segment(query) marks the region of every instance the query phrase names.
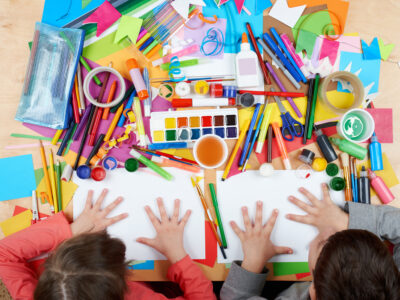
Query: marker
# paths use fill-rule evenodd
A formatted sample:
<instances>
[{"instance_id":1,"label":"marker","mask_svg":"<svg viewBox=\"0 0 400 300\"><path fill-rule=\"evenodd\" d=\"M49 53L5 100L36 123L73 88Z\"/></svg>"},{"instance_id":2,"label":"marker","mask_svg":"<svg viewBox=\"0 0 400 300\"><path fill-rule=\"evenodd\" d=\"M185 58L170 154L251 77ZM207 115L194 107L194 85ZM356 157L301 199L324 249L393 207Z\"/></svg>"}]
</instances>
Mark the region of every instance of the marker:
<instances>
[{"instance_id":1,"label":"marker","mask_svg":"<svg viewBox=\"0 0 400 300\"><path fill-rule=\"evenodd\" d=\"M252 137L251 145L250 145L245 162L241 171L245 171L247 163L249 159L255 143L257 137L260 130L260 128L263 118L263 113L262 113L259 118L259 120L257 124L256 129Z\"/></svg>"},{"instance_id":2,"label":"marker","mask_svg":"<svg viewBox=\"0 0 400 300\"><path fill-rule=\"evenodd\" d=\"M149 144L148 147L149 150L156 150L175 149L184 149L193 148L194 144L195 143L179 142L173 142L169 143L157 143Z\"/></svg>"},{"instance_id":3,"label":"marker","mask_svg":"<svg viewBox=\"0 0 400 300\"><path fill-rule=\"evenodd\" d=\"M255 152L257 153L261 153L265 142L266 136L270 122L272 110L273 110L273 105L267 102L265 105L263 115L263 120L261 124L260 134L259 134L256 148Z\"/></svg>"},{"instance_id":4,"label":"marker","mask_svg":"<svg viewBox=\"0 0 400 300\"><path fill-rule=\"evenodd\" d=\"M131 109L133 104L134 98L136 94L136 91L133 91L131 95L126 103L124 107L123 112ZM124 113L122 113L117 124L118 127L123 127L125 122L126 118L124 115Z\"/></svg>"},{"instance_id":5,"label":"marker","mask_svg":"<svg viewBox=\"0 0 400 300\"><path fill-rule=\"evenodd\" d=\"M131 78L136 90L138 96L140 100L144 100L149 97L149 95L141 73L137 62L136 59L132 58L126 61L126 65L129 71Z\"/></svg>"},{"instance_id":6,"label":"marker","mask_svg":"<svg viewBox=\"0 0 400 300\"><path fill-rule=\"evenodd\" d=\"M303 82L307 84L307 80L294 60L289 51L285 45L283 41L277 32L275 28L271 27L270 30L273 36L277 42L279 46L283 51L284 52L297 73L300 77Z\"/></svg>"},{"instance_id":7,"label":"marker","mask_svg":"<svg viewBox=\"0 0 400 300\"><path fill-rule=\"evenodd\" d=\"M193 99L187 98L182 98L178 99L174 98L173 100L172 98L172 106L176 108L185 107L198 107L219 106L232 106L236 104L236 99L234 98L191 98Z\"/></svg>"},{"instance_id":8,"label":"marker","mask_svg":"<svg viewBox=\"0 0 400 300\"><path fill-rule=\"evenodd\" d=\"M138 97L134 97L133 105L133 109L135 116L136 120L136 124L139 138L139 142L138 145L141 146L146 146L147 144L145 130L143 121L142 116L141 105Z\"/></svg>"},{"instance_id":9,"label":"marker","mask_svg":"<svg viewBox=\"0 0 400 300\"><path fill-rule=\"evenodd\" d=\"M289 51L294 60L299 68L306 78L310 76L310 73L306 68L303 62L299 56L296 52L294 47L288 36L285 34L281 34L280 36L284 44Z\"/></svg>"},{"instance_id":10,"label":"marker","mask_svg":"<svg viewBox=\"0 0 400 300\"><path fill-rule=\"evenodd\" d=\"M287 152L286 148L282 135L281 131L277 122L273 122L272 125L273 130L275 135L279 150L281 154L281 158L282 158L285 169L290 170L292 169L291 166L289 158Z\"/></svg>"},{"instance_id":11,"label":"marker","mask_svg":"<svg viewBox=\"0 0 400 300\"><path fill-rule=\"evenodd\" d=\"M224 230L222 221L218 205L218 202L214 185L213 183L209 183L209 187L213 203L215 213L217 218L218 226L220 233L222 244L225 249L227 248L227 243Z\"/></svg>"},{"instance_id":12,"label":"marker","mask_svg":"<svg viewBox=\"0 0 400 300\"><path fill-rule=\"evenodd\" d=\"M255 124L257 119L261 104L257 103L254 110L253 116L250 123L248 134L247 134L243 150L242 151L239 163L239 166L243 166L249 145Z\"/></svg>"},{"instance_id":13,"label":"marker","mask_svg":"<svg viewBox=\"0 0 400 300\"><path fill-rule=\"evenodd\" d=\"M143 164L148 167L161 176L167 180L173 180L173 176L162 168L160 167L156 164L142 155L140 153L133 149L131 149L130 154L131 155Z\"/></svg>"},{"instance_id":14,"label":"marker","mask_svg":"<svg viewBox=\"0 0 400 300\"><path fill-rule=\"evenodd\" d=\"M315 113L315 110L317 99L319 85L320 75L318 72L315 76L315 80L314 87L312 103L310 113L309 123L308 124L307 139L311 139L313 129Z\"/></svg>"},{"instance_id":15,"label":"marker","mask_svg":"<svg viewBox=\"0 0 400 300\"><path fill-rule=\"evenodd\" d=\"M63 209L62 202L62 198L61 181L61 165L59 161L57 159L56 167L56 171L57 187L57 191L58 207L58 211L62 211Z\"/></svg>"}]
</instances>

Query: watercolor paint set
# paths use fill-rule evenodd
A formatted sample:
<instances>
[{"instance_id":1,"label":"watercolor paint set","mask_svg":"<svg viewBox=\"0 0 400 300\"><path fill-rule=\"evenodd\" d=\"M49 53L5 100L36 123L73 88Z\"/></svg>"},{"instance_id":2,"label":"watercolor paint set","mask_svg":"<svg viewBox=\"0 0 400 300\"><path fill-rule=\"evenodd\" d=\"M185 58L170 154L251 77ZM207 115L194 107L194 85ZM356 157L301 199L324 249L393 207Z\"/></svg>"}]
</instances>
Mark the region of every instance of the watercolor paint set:
<instances>
[{"instance_id":1,"label":"watercolor paint set","mask_svg":"<svg viewBox=\"0 0 400 300\"><path fill-rule=\"evenodd\" d=\"M150 127L153 143L159 143L183 141L195 141L202 136L209 134L214 134L224 139L237 139L239 130L238 125L238 112L236 108L229 108L225 109L197 110L158 112L151 112Z\"/></svg>"}]
</instances>

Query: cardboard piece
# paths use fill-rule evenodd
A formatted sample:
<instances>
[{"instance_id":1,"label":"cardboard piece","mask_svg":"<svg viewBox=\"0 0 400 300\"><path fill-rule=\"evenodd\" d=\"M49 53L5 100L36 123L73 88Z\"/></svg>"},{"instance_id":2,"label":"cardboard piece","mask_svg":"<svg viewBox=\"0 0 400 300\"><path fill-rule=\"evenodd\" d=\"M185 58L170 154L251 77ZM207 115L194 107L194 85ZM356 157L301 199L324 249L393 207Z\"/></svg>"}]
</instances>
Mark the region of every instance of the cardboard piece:
<instances>
[{"instance_id":1,"label":"cardboard piece","mask_svg":"<svg viewBox=\"0 0 400 300\"><path fill-rule=\"evenodd\" d=\"M382 60L386 61L389 57L395 45L393 44L389 44L385 45L382 39L380 37L378 41L381 58Z\"/></svg>"},{"instance_id":2,"label":"cardboard piece","mask_svg":"<svg viewBox=\"0 0 400 300\"><path fill-rule=\"evenodd\" d=\"M366 60L372 60L381 59L380 49L377 36L376 36L368 47L368 44L363 40L361 40L361 42L363 53L363 58Z\"/></svg>"},{"instance_id":3,"label":"cardboard piece","mask_svg":"<svg viewBox=\"0 0 400 300\"><path fill-rule=\"evenodd\" d=\"M104 1L103 4L98 7L88 18L83 21L83 24L96 23L97 23L97 31L96 36L98 37L108 28L114 23L121 17L121 15L108 1Z\"/></svg>"},{"instance_id":4,"label":"cardboard piece","mask_svg":"<svg viewBox=\"0 0 400 300\"><path fill-rule=\"evenodd\" d=\"M290 8L288 5L286 0L277 0L273 6L269 13L270 16L287 25L288 26L293 28L299 19L303 12L306 7L306 5L299 6Z\"/></svg>"}]
</instances>

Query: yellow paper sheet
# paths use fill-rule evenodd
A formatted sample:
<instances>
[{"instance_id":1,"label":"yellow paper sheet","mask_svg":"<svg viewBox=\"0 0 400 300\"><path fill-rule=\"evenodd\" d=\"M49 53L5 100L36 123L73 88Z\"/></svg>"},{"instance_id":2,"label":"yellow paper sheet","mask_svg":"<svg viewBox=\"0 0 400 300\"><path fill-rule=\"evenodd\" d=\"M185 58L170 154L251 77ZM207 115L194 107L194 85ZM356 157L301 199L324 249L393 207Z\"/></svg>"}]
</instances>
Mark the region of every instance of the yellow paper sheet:
<instances>
[{"instance_id":1,"label":"yellow paper sheet","mask_svg":"<svg viewBox=\"0 0 400 300\"><path fill-rule=\"evenodd\" d=\"M32 214L31 210L27 210L23 212L4 221L0 223L0 227L2 231L5 236L8 236L19 231L28 227L31 225L32 218Z\"/></svg>"},{"instance_id":2,"label":"yellow paper sheet","mask_svg":"<svg viewBox=\"0 0 400 300\"><path fill-rule=\"evenodd\" d=\"M62 202L63 210L67 207L73 196L78 186L76 184L71 181L68 182L62 181L61 182L62 198ZM37 188L37 192L38 198L41 194L41 192L46 192L46 186L44 180L45 179L42 179Z\"/></svg>"},{"instance_id":3,"label":"yellow paper sheet","mask_svg":"<svg viewBox=\"0 0 400 300\"><path fill-rule=\"evenodd\" d=\"M377 176L380 176L389 188L399 184L399 181L389 160L385 153L383 153L382 156L384 169L380 171L374 171ZM357 165L358 173L361 169L364 165L366 169L370 168L370 160L366 160L368 161L361 162ZM371 187L371 195L376 195L373 189Z\"/></svg>"}]
</instances>

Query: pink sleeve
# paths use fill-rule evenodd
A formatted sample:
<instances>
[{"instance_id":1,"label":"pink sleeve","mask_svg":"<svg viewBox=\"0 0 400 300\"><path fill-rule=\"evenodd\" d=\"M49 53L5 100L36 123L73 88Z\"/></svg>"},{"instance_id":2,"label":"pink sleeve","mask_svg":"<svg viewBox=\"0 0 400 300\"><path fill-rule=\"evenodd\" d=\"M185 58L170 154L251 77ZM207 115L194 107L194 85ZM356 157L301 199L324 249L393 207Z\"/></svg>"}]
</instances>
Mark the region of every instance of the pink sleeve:
<instances>
[{"instance_id":1,"label":"pink sleeve","mask_svg":"<svg viewBox=\"0 0 400 300\"><path fill-rule=\"evenodd\" d=\"M0 241L0 277L7 288L13 299L33 299L33 293L37 283L37 275L28 265L27 261L40 255L54 250L58 245L66 239L72 236L70 226L63 213L59 213L51 217L5 238Z\"/></svg>"},{"instance_id":2,"label":"pink sleeve","mask_svg":"<svg viewBox=\"0 0 400 300\"><path fill-rule=\"evenodd\" d=\"M213 292L213 286L210 280L207 279L201 270L191 259L188 255L176 263L169 267L167 277L172 281L178 283L180 287L184 294L183 299L188 299L193 300L197 299L206 300L211 299L213 300L217 298Z\"/></svg>"}]
</instances>

